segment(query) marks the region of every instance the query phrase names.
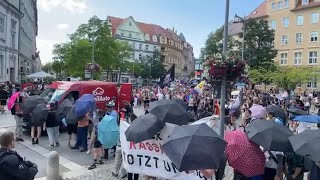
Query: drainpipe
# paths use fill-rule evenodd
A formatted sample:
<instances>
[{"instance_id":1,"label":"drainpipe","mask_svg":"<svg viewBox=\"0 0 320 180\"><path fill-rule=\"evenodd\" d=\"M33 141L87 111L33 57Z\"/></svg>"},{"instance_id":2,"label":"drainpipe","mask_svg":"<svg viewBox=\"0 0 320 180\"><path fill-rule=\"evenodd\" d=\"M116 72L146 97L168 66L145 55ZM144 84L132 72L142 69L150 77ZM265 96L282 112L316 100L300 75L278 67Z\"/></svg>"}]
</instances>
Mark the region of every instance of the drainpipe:
<instances>
[{"instance_id":1,"label":"drainpipe","mask_svg":"<svg viewBox=\"0 0 320 180\"><path fill-rule=\"evenodd\" d=\"M21 39L21 20L24 16L24 14L22 14L19 19L19 25L18 40L18 80L21 85L22 76L22 72L20 72L20 68L21 70L20 66L22 65L20 62L20 57L21 45L20 47ZM21 14L21 1L23 0L19 0L19 11Z\"/></svg>"}]
</instances>

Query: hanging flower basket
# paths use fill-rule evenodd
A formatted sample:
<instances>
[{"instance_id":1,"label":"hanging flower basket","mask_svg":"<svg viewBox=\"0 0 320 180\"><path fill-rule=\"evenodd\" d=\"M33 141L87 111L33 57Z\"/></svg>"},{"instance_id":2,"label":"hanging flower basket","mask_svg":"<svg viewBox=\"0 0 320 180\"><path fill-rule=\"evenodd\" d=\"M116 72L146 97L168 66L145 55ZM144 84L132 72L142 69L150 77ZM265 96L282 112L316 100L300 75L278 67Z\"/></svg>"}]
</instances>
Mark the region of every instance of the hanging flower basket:
<instances>
[{"instance_id":1,"label":"hanging flower basket","mask_svg":"<svg viewBox=\"0 0 320 180\"><path fill-rule=\"evenodd\" d=\"M220 80L224 77L226 77L226 80L229 81L233 81L245 79L244 77L245 73L245 62L236 58L230 57L231 58L227 58L224 60L220 59L216 59L212 61L210 66L209 73L211 79L215 81Z\"/></svg>"},{"instance_id":2,"label":"hanging flower basket","mask_svg":"<svg viewBox=\"0 0 320 180\"><path fill-rule=\"evenodd\" d=\"M101 68L99 64L95 63L87 63L85 67L86 70L94 72L92 71L100 71Z\"/></svg>"}]
</instances>

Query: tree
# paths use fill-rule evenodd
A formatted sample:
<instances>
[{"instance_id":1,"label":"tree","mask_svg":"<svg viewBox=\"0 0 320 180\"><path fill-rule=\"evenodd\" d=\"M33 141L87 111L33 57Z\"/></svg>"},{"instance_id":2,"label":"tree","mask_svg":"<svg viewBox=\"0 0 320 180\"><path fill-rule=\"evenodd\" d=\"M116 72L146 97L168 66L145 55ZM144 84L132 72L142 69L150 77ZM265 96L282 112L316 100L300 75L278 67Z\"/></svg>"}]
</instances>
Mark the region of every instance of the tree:
<instances>
[{"instance_id":1,"label":"tree","mask_svg":"<svg viewBox=\"0 0 320 180\"><path fill-rule=\"evenodd\" d=\"M161 57L161 56L160 52L157 51L156 50L152 56L146 56L142 57L138 64L139 64L138 66L140 69L140 73L142 73L138 76L141 76L143 78L157 78L161 77L165 74L166 70L163 64L164 60Z\"/></svg>"},{"instance_id":2,"label":"tree","mask_svg":"<svg viewBox=\"0 0 320 180\"><path fill-rule=\"evenodd\" d=\"M205 43L205 47L201 49L201 53L200 57L210 56L215 58L216 54L223 54L223 33L224 29L222 28L220 28L215 31L216 32L211 32L208 37L208 38ZM239 41L236 41L233 37L229 36L228 39L228 46L229 52L227 53L231 53L234 55L239 55L239 45L240 45Z\"/></svg>"},{"instance_id":3,"label":"tree","mask_svg":"<svg viewBox=\"0 0 320 180\"><path fill-rule=\"evenodd\" d=\"M62 73L64 69L64 63L62 61L54 60L52 63L51 67L53 71L57 74L57 78L58 76L61 80L63 78L62 75Z\"/></svg>"},{"instance_id":4,"label":"tree","mask_svg":"<svg viewBox=\"0 0 320 180\"><path fill-rule=\"evenodd\" d=\"M52 63L49 62L47 63L41 66L43 67L41 69L45 72L49 73L49 72L51 69Z\"/></svg>"},{"instance_id":5,"label":"tree","mask_svg":"<svg viewBox=\"0 0 320 180\"><path fill-rule=\"evenodd\" d=\"M262 63L264 64L260 67L256 69L249 69L249 70L248 74L250 79L253 83L258 84L263 83L265 86L265 91L267 86L273 82L273 74L276 69L276 67L274 63L273 62L271 63Z\"/></svg>"},{"instance_id":6,"label":"tree","mask_svg":"<svg viewBox=\"0 0 320 180\"><path fill-rule=\"evenodd\" d=\"M274 44L273 46L274 38L274 31L269 29L268 21L266 20L261 20L257 21L253 20L249 20L246 24L245 43L244 57L247 61L250 68L251 69L258 69L266 63L272 63L277 54L277 50L274 49Z\"/></svg>"}]
</instances>

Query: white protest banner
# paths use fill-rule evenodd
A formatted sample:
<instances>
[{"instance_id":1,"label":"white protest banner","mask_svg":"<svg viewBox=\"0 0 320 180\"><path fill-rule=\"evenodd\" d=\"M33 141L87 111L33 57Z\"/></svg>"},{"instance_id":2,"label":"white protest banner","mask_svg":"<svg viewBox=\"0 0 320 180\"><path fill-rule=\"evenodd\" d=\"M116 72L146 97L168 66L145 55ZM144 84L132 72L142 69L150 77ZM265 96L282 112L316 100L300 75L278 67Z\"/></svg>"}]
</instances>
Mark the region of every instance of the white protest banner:
<instances>
[{"instance_id":1,"label":"white protest banner","mask_svg":"<svg viewBox=\"0 0 320 180\"><path fill-rule=\"evenodd\" d=\"M187 174L184 172L180 172L169 159L160 148L163 142L163 141L160 137L153 139L144 141L136 144L132 142L128 142L125 135L125 132L130 125L126 122L121 120L120 127L120 134L121 146L123 162L123 166L128 172L133 173L140 174L173 180L182 180L180 179L187 180L208 180L199 171L195 171L191 174ZM172 128L172 126L168 128L167 129Z\"/></svg>"}]
</instances>

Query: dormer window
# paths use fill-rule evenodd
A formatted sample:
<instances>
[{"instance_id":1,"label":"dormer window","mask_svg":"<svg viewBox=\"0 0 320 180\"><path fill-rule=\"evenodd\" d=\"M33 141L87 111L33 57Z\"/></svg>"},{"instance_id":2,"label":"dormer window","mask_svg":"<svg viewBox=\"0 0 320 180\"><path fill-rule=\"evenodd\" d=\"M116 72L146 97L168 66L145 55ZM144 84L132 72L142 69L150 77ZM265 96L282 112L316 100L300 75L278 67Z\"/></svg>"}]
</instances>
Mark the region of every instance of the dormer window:
<instances>
[{"instance_id":1,"label":"dormer window","mask_svg":"<svg viewBox=\"0 0 320 180\"><path fill-rule=\"evenodd\" d=\"M150 35L149 34L145 34L145 39L148 41L150 41Z\"/></svg>"},{"instance_id":2,"label":"dormer window","mask_svg":"<svg viewBox=\"0 0 320 180\"><path fill-rule=\"evenodd\" d=\"M153 37L153 42L157 42L157 37L158 36L154 35L153 35L152 39Z\"/></svg>"},{"instance_id":3,"label":"dormer window","mask_svg":"<svg viewBox=\"0 0 320 180\"><path fill-rule=\"evenodd\" d=\"M304 5L309 4L309 0L302 0L302 5Z\"/></svg>"}]
</instances>

